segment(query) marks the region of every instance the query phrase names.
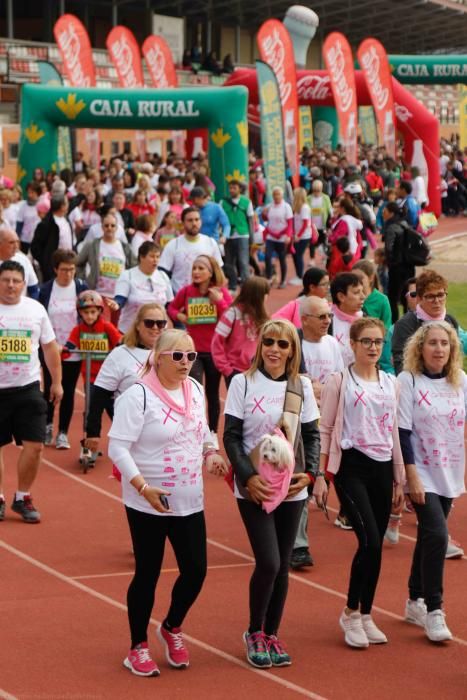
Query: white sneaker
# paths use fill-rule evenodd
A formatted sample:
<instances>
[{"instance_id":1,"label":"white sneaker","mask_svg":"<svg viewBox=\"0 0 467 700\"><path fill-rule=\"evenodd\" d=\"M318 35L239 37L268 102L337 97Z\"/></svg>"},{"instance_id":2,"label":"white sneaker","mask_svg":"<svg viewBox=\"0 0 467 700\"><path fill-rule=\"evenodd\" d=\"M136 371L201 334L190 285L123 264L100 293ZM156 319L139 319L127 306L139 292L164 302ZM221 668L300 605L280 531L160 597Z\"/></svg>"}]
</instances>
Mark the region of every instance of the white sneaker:
<instances>
[{"instance_id":1,"label":"white sneaker","mask_svg":"<svg viewBox=\"0 0 467 700\"><path fill-rule=\"evenodd\" d=\"M57 450L70 449L70 446L71 447L67 437L66 433L62 432L59 432L56 439L55 445Z\"/></svg>"},{"instance_id":2,"label":"white sneaker","mask_svg":"<svg viewBox=\"0 0 467 700\"><path fill-rule=\"evenodd\" d=\"M386 635L377 627L370 614L364 614L366 615L361 615L362 625L367 638L370 644L381 644L389 642Z\"/></svg>"},{"instance_id":3,"label":"white sneaker","mask_svg":"<svg viewBox=\"0 0 467 700\"><path fill-rule=\"evenodd\" d=\"M362 624L362 617L360 612L354 612L348 615L343 611L340 617L339 622L340 626L345 634L345 641L349 646L357 648L366 648L369 646L369 642Z\"/></svg>"},{"instance_id":4,"label":"white sneaker","mask_svg":"<svg viewBox=\"0 0 467 700\"><path fill-rule=\"evenodd\" d=\"M44 442L44 445L49 446L53 445L53 425L51 424L47 424L46 429L46 434Z\"/></svg>"},{"instance_id":5,"label":"white sneaker","mask_svg":"<svg viewBox=\"0 0 467 700\"><path fill-rule=\"evenodd\" d=\"M401 515L391 515L384 537L388 542L394 545L399 543L399 530L401 519Z\"/></svg>"},{"instance_id":6,"label":"white sneaker","mask_svg":"<svg viewBox=\"0 0 467 700\"><path fill-rule=\"evenodd\" d=\"M431 612L427 613L425 625L425 632L430 641L439 642L447 641L452 639L452 634L446 624L445 619L445 614L440 608Z\"/></svg>"},{"instance_id":7,"label":"white sneaker","mask_svg":"<svg viewBox=\"0 0 467 700\"><path fill-rule=\"evenodd\" d=\"M422 627L425 627L425 625L427 614L427 609L423 598L419 598L415 601L408 599L405 608L405 620L410 623L415 624Z\"/></svg>"},{"instance_id":8,"label":"white sneaker","mask_svg":"<svg viewBox=\"0 0 467 700\"><path fill-rule=\"evenodd\" d=\"M455 541L450 537L449 538L448 545L445 557L447 559L455 559L462 558L464 554L463 548Z\"/></svg>"},{"instance_id":9,"label":"white sneaker","mask_svg":"<svg viewBox=\"0 0 467 700\"><path fill-rule=\"evenodd\" d=\"M295 286L300 286L303 284L302 279L298 277L295 277L289 280L289 284Z\"/></svg>"},{"instance_id":10,"label":"white sneaker","mask_svg":"<svg viewBox=\"0 0 467 700\"><path fill-rule=\"evenodd\" d=\"M213 446L216 450L219 450L219 444L218 440L217 433L213 431L211 431L210 434L210 439Z\"/></svg>"}]
</instances>

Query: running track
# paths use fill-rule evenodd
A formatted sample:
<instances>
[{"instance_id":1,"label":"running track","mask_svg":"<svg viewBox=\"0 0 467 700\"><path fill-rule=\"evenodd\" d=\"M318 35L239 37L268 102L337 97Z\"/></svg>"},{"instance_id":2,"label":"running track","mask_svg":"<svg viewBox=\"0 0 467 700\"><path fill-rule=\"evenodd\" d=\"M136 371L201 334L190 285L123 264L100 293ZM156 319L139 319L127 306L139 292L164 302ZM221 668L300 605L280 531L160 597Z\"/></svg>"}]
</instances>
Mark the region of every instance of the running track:
<instances>
[{"instance_id":1,"label":"running track","mask_svg":"<svg viewBox=\"0 0 467 700\"><path fill-rule=\"evenodd\" d=\"M1 618L0 641L0 698L96 700L154 697L155 693L169 698L242 699L252 694L278 699L303 698L335 700L384 700L395 697L425 700L427 693L442 700L466 697L467 617L465 613L466 560L446 562L446 606L448 622L456 638L450 645L433 645L426 640L422 630L404 623L402 617L415 528L414 516L404 515L401 541L395 548L385 544L382 574L376 600L375 618L390 638L389 644L362 651L346 648L337 621L344 603L350 562L355 546L353 533L338 530L313 506L310 512L310 537L315 568L291 576L289 596L281 632L294 661L290 668L259 672L246 664L241 637L247 622L247 589L252 567L250 551L232 495L222 481L206 476L209 570L206 584L184 627L191 654L191 668L185 672L169 669L153 632L167 607L176 572L174 557L168 547L158 588L149 644L163 672L159 678L146 679L133 676L121 665L128 648L125 596L132 565L131 548L117 483L109 478L110 466L106 458L100 459L95 470L83 476L77 463L82 404L80 394L71 433L72 450L64 453L48 447L33 494L44 518L38 527L27 526L7 508L7 519L0 524ZM451 534L467 545L467 500L459 499L451 518ZM5 449L6 477L5 492L9 504L15 487L16 447ZM292 287L271 295L270 309L274 309L295 295ZM456 220L441 228L440 236L464 230ZM336 507L333 495L329 505Z\"/></svg>"}]
</instances>

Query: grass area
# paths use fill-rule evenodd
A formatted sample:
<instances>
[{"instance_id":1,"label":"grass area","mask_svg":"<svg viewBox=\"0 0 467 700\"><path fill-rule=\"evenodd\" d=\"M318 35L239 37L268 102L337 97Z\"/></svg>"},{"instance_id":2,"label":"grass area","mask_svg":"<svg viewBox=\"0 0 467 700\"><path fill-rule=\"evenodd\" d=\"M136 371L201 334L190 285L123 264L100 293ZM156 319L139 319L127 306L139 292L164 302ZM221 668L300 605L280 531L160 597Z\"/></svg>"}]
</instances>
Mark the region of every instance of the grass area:
<instances>
[{"instance_id":1,"label":"grass area","mask_svg":"<svg viewBox=\"0 0 467 700\"><path fill-rule=\"evenodd\" d=\"M467 330L467 283L450 283L448 291L447 311L456 318L461 327L465 330Z\"/></svg>"}]
</instances>

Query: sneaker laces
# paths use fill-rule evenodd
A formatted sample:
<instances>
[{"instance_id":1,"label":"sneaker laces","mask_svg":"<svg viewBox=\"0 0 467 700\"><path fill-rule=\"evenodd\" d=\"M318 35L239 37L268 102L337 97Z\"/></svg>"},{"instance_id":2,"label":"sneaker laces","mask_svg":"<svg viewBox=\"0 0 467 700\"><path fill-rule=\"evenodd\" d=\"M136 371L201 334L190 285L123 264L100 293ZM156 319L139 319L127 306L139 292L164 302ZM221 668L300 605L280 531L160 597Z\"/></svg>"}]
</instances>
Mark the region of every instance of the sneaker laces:
<instances>
[{"instance_id":1,"label":"sneaker laces","mask_svg":"<svg viewBox=\"0 0 467 700\"><path fill-rule=\"evenodd\" d=\"M147 647L141 647L139 648L135 648L133 651L137 654L139 663L140 662L144 662L151 661L149 650Z\"/></svg>"},{"instance_id":2,"label":"sneaker laces","mask_svg":"<svg viewBox=\"0 0 467 700\"><path fill-rule=\"evenodd\" d=\"M286 654L286 650L284 646L280 641L275 635L270 635L267 639L266 645L268 653L271 649L279 655L281 656Z\"/></svg>"},{"instance_id":3,"label":"sneaker laces","mask_svg":"<svg viewBox=\"0 0 467 700\"><path fill-rule=\"evenodd\" d=\"M25 509L30 511L34 511L35 509L32 502L32 498L31 497L26 495L23 499L24 507Z\"/></svg>"},{"instance_id":4,"label":"sneaker laces","mask_svg":"<svg viewBox=\"0 0 467 700\"><path fill-rule=\"evenodd\" d=\"M185 649L184 640L183 642L182 632L174 633L175 632L170 632L171 638L176 651L180 651Z\"/></svg>"},{"instance_id":5,"label":"sneaker laces","mask_svg":"<svg viewBox=\"0 0 467 700\"><path fill-rule=\"evenodd\" d=\"M268 653L268 648L264 633L262 632L257 632L248 634L248 644L249 648L253 648L256 653Z\"/></svg>"}]
</instances>

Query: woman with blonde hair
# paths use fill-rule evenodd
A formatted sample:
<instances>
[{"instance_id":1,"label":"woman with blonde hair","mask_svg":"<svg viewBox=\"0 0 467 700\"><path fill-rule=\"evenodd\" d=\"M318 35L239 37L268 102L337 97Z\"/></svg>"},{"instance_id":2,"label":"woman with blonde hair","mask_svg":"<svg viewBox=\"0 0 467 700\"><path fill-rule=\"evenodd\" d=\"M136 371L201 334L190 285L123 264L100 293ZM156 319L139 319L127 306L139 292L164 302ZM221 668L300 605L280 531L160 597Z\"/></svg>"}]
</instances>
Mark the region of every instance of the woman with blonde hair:
<instances>
[{"instance_id":1,"label":"woman with blonde hair","mask_svg":"<svg viewBox=\"0 0 467 700\"><path fill-rule=\"evenodd\" d=\"M294 216L293 259L296 272L296 277L289 281L295 285L301 285L304 269L304 253L311 242L317 243L318 233L315 227L311 223L311 211L307 201L306 189L299 187L294 190L292 207Z\"/></svg>"},{"instance_id":2,"label":"woman with blonde hair","mask_svg":"<svg viewBox=\"0 0 467 700\"><path fill-rule=\"evenodd\" d=\"M191 375L202 384L205 375L205 388L208 406L208 418L211 431L216 435L220 409L219 390L221 374L216 367L211 354L211 345L217 323L219 319L233 301L226 287L226 281L219 265L212 256L200 255L193 261L192 272L192 283L181 288L168 307L168 314L173 321L186 324L188 334L192 337L198 356L192 368ZM217 437L213 434L213 440L217 445Z\"/></svg>"},{"instance_id":3,"label":"woman with blonde hair","mask_svg":"<svg viewBox=\"0 0 467 700\"><path fill-rule=\"evenodd\" d=\"M462 369L460 346L456 331L447 321L432 321L424 324L409 338L404 351L404 368L397 378L400 385L399 428L407 478L406 488L417 514L417 538L408 585L409 595L405 610L405 620L424 628L428 638L435 643L452 639L452 634L446 624L443 608L443 580L444 562L448 545L447 519L454 499L464 493L465 457L464 431L467 396L467 378Z\"/></svg>"},{"instance_id":4,"label":"woman with blonde hair","mask_svg":"<svg viewBox=\"0 0 467 700\"><path fill-rule=\"evenodd\" d=\"M93 452L98 451L101 428L102 415L105 409L113 416L113 399L120 395L137 380L157 339L167 326L167 317L164 307L157 303L148 303L141 306L136 313L132 323L123 337L120 345L113 349L104 361L94 383L91 388L90 403L86 424L86 433L85 446Z\"/></svg>"},{"instance_id":5,"label":"woman with blonde hair","mask_svg":"<svg viewBox=\"0 0 467 700\"><path fill-rule=\"evenodd\" d=\"M329 221L332 215L332 206L330 198L327 194L323 192L323 183L321 179L314 179L312 183L311 192L308 198L308 203L310 207L311 215L311 224L316 227L318 234L317 242L310 245L310 257L314 259L317 246L321 246L323 255L325 255L325 250L327 239L326 232Z\"/></svg>"},{"instance_id":6,"label":"woman with blonde hair","mask_svg":"<svg viewBox=\"0 0 467 700\"><path fill-rule=\"evenodd\" d=\"M300 343L296 329L288 320L266 321L260 331L256 353L250 369L245 373L234 376L230 384L225 405L224 447L233 469L235 494L239 510L248 535L255 559L255 567L250 583L250 617L248 630L244 633L247 661L257 668L291 665L290 657L277 635L287 595L289 562L309 485L318 466L319 450L318 411L310 380L298 374L300 363ZM291 389L300 398L296 412L298 428L295 440L292 439L295 455L295 467L285 499L276 500L273 511L268 506L277 496L270 484L256 469L250 456L265 435L273 432L282 422L285 400Z\"/></svg>"},{"instance_id":7,"label":"woman with blonde hair","mask_svg":"<svg viewBox=\"0 0 467 700\"><path fill-rule=\"evenodd\" d=\"M196 357L192 339L184 331L172 329L160 334L148 360L142 378L125 391L116 402L114 420L109 435L109 455L122 474L122 494L131 535L135 560L135 573L128 589L127 601L131 638L130 650L123 663L133 674L140 676L157 676L160 672L148 649L148 627L154 603L154 595L162 564L166 539L170 541L176 557L179 574L172 590L170 607L157 631L169 665L176 668L188 668L189 654L184 642L181 626L202 587L206 572L206 531L204 515L202 467L215 474L224 475L227 467L210 442L206 420L203 389L189 374Z\"/></svg>"}]
</instances>

